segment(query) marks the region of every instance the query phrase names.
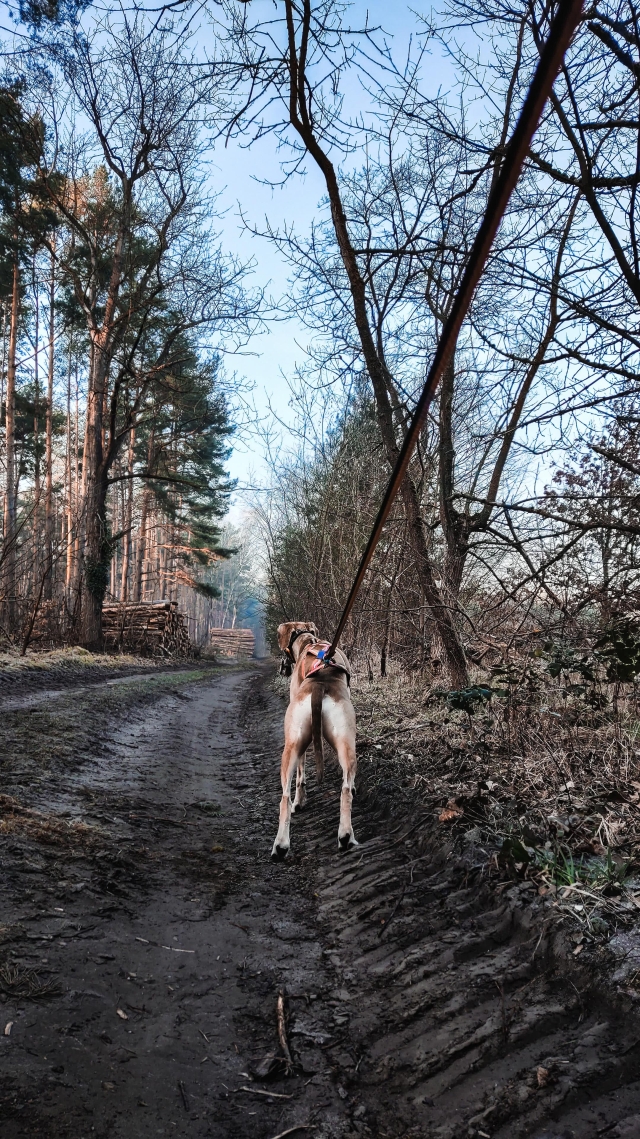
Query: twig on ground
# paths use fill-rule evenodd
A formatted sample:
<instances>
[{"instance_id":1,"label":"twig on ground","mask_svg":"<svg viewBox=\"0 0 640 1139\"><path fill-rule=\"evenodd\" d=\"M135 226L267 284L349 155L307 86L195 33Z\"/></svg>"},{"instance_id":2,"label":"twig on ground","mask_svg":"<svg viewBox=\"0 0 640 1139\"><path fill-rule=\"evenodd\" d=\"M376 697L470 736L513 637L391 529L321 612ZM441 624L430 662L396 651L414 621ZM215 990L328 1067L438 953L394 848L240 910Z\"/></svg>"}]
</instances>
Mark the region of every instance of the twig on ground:
<instances>
[{"instance_id":1,"label":"twig on ground","mask_svg":"<svg viewBox=\"0 0 640 1139\"><path fill-rule=\"evenodd\" d=\"M187 1093L183 1081L179 1079L178 1083L178 1087L182 1100L185 1111L190 1112L190 1105Z\"/></svg>"},{"instance_id":2,"label":"twig on ground","mask_svg":"<svg viewBox=\"0 0 640 1139\"><path fill-rule=\"evenodd\" d=\"M284 997L284 993L281 989L279 993L277 1003L277 1019L278 1035L281 1048L286 1061L288 1075L294 1070L294 1065L288 1043L286 1032L286 1027Z\"/></svg>"},{"instance_id":3,"label":"twig on ground","mask_svg":"<svg viewBox=\"0 0 640 1139\"><path fill-rule=\"evenodd\" d=\"M315 1126L311 1125L299 1124L279 1133L271 1139L284 1139L284 1137L303 1130L308 1131L315 1130Z\"/></svg>"},{"instance_id":4,"label":"twig on ground","mask_svg":"<svg viewBox=\"0 0 640 1139\"><path fill-rule=\"evenodd\" d=\"M253 1088L246 1086L242 1086L237 1089L238 1092L243 1092L251 1094L256 1094L276 1098L283 1098L288 1099L293 1098L292 1094L276 1093L268 1090Z\"/></svg>"}]
</instances>

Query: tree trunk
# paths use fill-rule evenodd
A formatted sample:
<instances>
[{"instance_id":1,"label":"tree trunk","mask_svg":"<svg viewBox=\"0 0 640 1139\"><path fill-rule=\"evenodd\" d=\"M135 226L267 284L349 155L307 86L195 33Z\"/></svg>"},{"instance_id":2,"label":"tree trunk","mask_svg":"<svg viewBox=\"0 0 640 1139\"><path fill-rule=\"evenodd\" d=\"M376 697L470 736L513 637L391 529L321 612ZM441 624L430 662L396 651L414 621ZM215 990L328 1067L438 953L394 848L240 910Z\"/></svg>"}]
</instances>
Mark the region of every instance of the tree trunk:
<instances>
[{"instance_id":1,"label":"tree trunk","mask_svg":"<svg viewBox=\"0 0 640 1139\"><path fill-rule=\"evenodd\" d=\"M53 439L53 401L55 324L54 319L55 285L55 261L52 254L51 265L49 309L49 338L45 441L45 513L44 548L46 563L46 574L43 591L44 599L51 600L53 593L53 479L52 471L53 457L52 451Z\"/></svg>"},{"instance_id":2,"label":"tree trunk","mask_svg":"<svg viewBox=\"0 0 640 1139\"><path fill-rule=\"evenodd\" d=\"M83 504L85 514L81 604L81 645L98 652L102 646L102 606L108 580L111 556L106 507L107 485L106 478L89 476Z\"/></svg>"},{"instance_id":3,"label":"tree trunk","mask_svg":"<svg viewBox=\"0 0 640 1139\"><path fill-rule=\"evenodd\" d=\"M140 523L136 555L136 572L135 595L134 600L138 601L142 601L142 585L144 566L146 559L146 539L147 519L150 495L149 487L145 487L143 493Z\"/></svg>"},{"instance_id":4,"label":"tree trunk","mask_svg":"<svg viewBox=\"0 0 640 1139\"><path fill-rule=\"evenodd\" d=\"M42 571L41 552L39 539L41 484L40 442L40 385L39 362L39 292L37 284L34 259L32 284L35 296L34 329L34 498L32 524L33 556L33 585L34 597L37 591L41 600L42 588L38 586Z\"/></svg>"},{"instance_id":5,"label":"tree trunk","mask_svg":"<svg viewBox=\"0 0 640 1139\"><path fill-rule=\"evenodd\" d=\"M16 550L15 546L17 538L16 525L17 505L16 501L15 438L15 392L17 335L19 308L19 268L17 256L14 260L9 345L7 364L7 385L5 410L6 489L4 511L3 580L3 590L5 598L8 631L13 632L16 625Z\"/></svg>"},{"instance_id":6,"label":"tree trunk","mask_svg":"<svg viewBox=\"0 0 640 1139\"><path fill-rule=\"evenodd\" d=\"M131 544L131 531L133 512L133 496L134 492L133 477L135 441L135 428L130 429L127 465L127 476L128 474L126 509L124 516L123 556L121 582L121 601L126 602L128 598L128 585Z\"/></svg>"},{"instance_id":7,"label":"tree trunk","mask_svg":"<svg viewBox=\"0 0 640 1139\"><path fill-rule=\"evenodd\" d=\"M88 649L99 650L102 646L102 604L107 585L111 554L106 514L107 477L103 462L103 419L104 395L108 363L101 336L95 335L92 340L90 379L87 403L85 437L83 455L83 495L82 512L83 534L80 643Z\"/></svg>"},{"instance_id":8,"label":"tree trunk","mask_svg":"<svg viewBox=\"0 0 640 1139\"><path fill-rule=\"evenodd\" d=\"M435 634L442 646L443 654L443 666L448 679L454 688L465 688L468 682L466 659L450 610L437 585L427 547L414 484L406 477L401 489L405 511L408 518L412 549L419 562L420 579L435 628Z\"/></svg>"},{"instance_id":9,"label":"tree trunk","mask_svg":"<svg viewBox=\"0 0 640 1139\"><path fill-rule=\"evenodd\" d=\"M66 458L66 478L67 490L66 513L66 556L65 579L65 595L67 610L71 613L72 605L72 581L74 529L73 524L73 492L71 454L72 443L71 396L71 358L69 354L67 378Z\"/></svg>"}]
</instances>

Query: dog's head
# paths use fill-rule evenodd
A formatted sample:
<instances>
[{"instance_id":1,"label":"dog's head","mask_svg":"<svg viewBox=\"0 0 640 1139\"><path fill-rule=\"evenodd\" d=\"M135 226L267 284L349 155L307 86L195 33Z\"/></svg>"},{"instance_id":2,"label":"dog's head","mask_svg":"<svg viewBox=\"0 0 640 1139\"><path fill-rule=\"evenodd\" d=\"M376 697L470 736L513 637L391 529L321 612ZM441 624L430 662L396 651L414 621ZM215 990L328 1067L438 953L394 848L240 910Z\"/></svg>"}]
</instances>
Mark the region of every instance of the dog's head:
<instances>
[{"instance_id":1,"label":"dog's head","mask_svg":"<svg viewBox=\"0 0 640 1139\"><path fill-rule=\"evenodd\" d=\"M316 638L320 635L317 628L313 622L285 622L280 625L277 630L277 638L279 647L283 653L289 652L293 642L299 634L305 633L309 633Z\"/></svg>"}]
</instances>

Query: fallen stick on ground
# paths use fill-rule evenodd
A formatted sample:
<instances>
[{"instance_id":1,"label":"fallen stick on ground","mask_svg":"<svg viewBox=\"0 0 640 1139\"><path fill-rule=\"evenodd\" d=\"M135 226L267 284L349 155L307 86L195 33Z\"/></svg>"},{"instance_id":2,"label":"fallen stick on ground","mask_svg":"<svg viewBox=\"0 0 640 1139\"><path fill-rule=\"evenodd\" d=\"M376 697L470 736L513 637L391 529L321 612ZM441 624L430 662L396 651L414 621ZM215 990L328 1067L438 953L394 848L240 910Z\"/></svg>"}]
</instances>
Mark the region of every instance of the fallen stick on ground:
<instances>
[{"instance_id":1,"label":"fallen stick on ground","mask_svg":"<svg viewBox=\"0 0 640 1139\"><path fill-rule=\"evenodd\" d=\"M277 1003L277 1017L278 1035L281 1048L286 1061L287 1069L287 1074L293 1071L294 1065L288 1043L286 1032L285 1012L284 1001L284 993L281 989L279 993Z\"/></svg>"},{"instance_id":2,"label":"fallen stick on ground","mask_svg":"<svg viewBox=\"0 0 640 1139\"><path fill-rule=\"evenodd\" d=\"M197 951L193 950L179 948L172 946L167 946L152 940L136 936L135 940L144 944L178 953L194 954Z\"/></svg>"},{"instance_id":3,"label":"fallen stick on ground","mask_svg":"<svg viewBox=\"0 0 640 1139\"><path fill-rule=\"evenodd\" d=\"M314 1125L308 1125L298 1124L284 1131L273 1137L273 1139L284 1139L284 1137L303 1130L308 1131L315 1130Z\"/></svg>"},{"instance_id":4,"label":"fallen stick on ground","mask_svg":"<svg viewBox=\"0 0 640 1139\"><path fill-rule=\"evenodd\" d=\"M242 1086L236 1091L267 1096L275 1098L293 1098L292 1094L277 1093L266 1090L248 1087L249 1086Z\"/></svg>"},{"instance_id":5,"label":"fallen stick on ground","mask_svg":"<svg viewBox=\"0 0 640 1139\"><path fill-rule=\"evenodd\" d=\"M231 921L232 922L228 923L235 927L248 934L250 933L250 930L245 926L235 922Z\"/></svg>"}]
</instances>

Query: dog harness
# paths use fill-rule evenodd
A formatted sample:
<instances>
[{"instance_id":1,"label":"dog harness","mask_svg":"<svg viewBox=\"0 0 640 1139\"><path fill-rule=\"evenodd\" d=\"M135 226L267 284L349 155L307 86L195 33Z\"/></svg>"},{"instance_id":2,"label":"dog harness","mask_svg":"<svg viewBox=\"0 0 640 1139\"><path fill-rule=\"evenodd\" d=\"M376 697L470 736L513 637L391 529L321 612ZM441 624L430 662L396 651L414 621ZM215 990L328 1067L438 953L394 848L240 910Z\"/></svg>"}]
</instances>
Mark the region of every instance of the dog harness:
<instances>
[{"instance_id":1,"label":"dog harness","mask_svg":"<svg viewBox=\"0 0 640 1139\"><path fill-rule=\"evenodd\" d=\"M303 666L303 674L305 679L319 674L326 670L332 669L344 672L346 676L348 685L350 682L350 672L347 666L336 661L335 658L327 659L326 655L331 647L329 642L318 642L307 647L304 653L305 657L310 656L315 657L314 662L308 670L306 667L306 660Z\"/></svg>"},{"instance_id":2,"label":"dog harness","mask_svg":"<svg viewBox=\"0 0 640 1139\"><path fill-rule=\"evenodd\" d=\"M293 645L298 637L311 632L309 629L298 629L292 631L288 645L283 651L279 671L280 676L290 676L295 662L292 650Z\"/></svg>"},{"instance_id":3,"label":"dog harness","mask_svg":"<svg viewBox=\"0 0 640 1139\"><path fill-rule=\"evenodd\" d=\"M317 677L323 672L331 669L344 672L350 686L350 672L347 666L338 662L334 659L326 660L326 655L331 646L329 642L316 642L308 646L304 651L303 657L311 656L315 657L314 662L307 671L306 666L306 659L303 665L303 678L306 679L313 676ZM295 662L292 650L293 645L299 636L310 633L310 629L300 629L292 631L287 648L284 650L280 666L280 675L290 676Z\"/></svg>"}]
</instances>

